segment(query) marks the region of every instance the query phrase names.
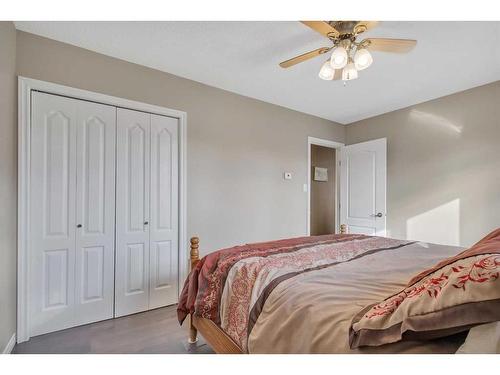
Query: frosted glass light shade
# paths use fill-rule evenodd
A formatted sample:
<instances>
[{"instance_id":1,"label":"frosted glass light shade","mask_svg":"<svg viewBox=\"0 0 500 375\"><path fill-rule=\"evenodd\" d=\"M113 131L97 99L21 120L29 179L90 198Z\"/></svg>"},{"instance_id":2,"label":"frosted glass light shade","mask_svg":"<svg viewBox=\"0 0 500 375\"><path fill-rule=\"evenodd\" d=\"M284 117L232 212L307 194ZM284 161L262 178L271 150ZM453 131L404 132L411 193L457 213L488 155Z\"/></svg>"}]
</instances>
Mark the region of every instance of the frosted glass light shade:
<instances>
[{"instance_id":1,"label":"frosted glass light shade","mask_svg":"<svg viewBox=\"0 0 500 375\"><path fill-rule=\"evenodd\" d=\"M354 63L357 70L362 70L367 68L372 64L373 60L371 53L366 49L362 48L364 49L357 50L354 56Z\"/></svg>"},{"instance_id":2,"label":"frosted glass light shade","mask_svg":"<svg viewBox=\"0 0 500 375\"><path fill-rule=\"evenodd\" d=\"M339 46L334 49L330 59L330 63L331 67L335 69L340 69L347 65L348 59L348 54L346 50L343 46Z\"/></svg>"},{"instance_id":3,"label":"frosted glass light shade","mask_svg":"<svg viewBox=\"0 0 500 375\"><path fill-rule=\"evenodd\" d=\"M345 66L342 72L342 80L345 81L353 80L358 78L358 72L355 67L354 63L351 61Z\"/></svg>"},{"instance_id":4,"label":"frosted glass light shade","mask_svg":"<svg viewBox=\"0 0 500 375\"><path fill-rule=\"evenodd\" d=\"M332 80L334 76L335 72L335 71L331 66L329 61L326 61L322 66L318 75L319 77L320 78L324 80Z\"/></svg>"}]
</instances>

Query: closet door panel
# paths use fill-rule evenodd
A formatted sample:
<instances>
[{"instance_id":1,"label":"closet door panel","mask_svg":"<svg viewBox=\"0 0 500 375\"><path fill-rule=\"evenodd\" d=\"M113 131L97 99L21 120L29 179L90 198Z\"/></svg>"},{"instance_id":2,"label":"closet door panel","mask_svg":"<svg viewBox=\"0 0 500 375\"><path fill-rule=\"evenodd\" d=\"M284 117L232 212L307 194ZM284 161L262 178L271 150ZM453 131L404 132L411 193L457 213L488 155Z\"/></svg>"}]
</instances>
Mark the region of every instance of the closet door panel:
<instances>
[{"instance_id":1,"label":"closet door panel","mask_svg":"<svg viewBox=\"0 0 500 375\"><path fill-rule=\"evenodd\" d=\"M149 221L150 195L150 115L146 113L118 108L117 113L117 140L116 231L115 303L115 316L121 316L147 310L149 306Z\"/></svg>"},{"instance_id":2,"label":"closet door panel","mask_svg":"<svg viewBox=\"0 0 500 375\"><path fill-rule=\"evenodd\" d=\"M150 309L177 303L178 299L178 119L156 115L151 115L151 212L150 235Z\"/></svg>"},{"instance_id":3,"label":"closet door panel","mask_svg":"<svg viewBox=\"0 0 500 375\"><path fill-rule=\"evenodd\" d=\"M75 317L78 324L84 324L113 317L114 295L114 242L115 230L114 226L115 208L115 157L116 107L83 101L78 104L77 163L77 179L76 208L77 213L76 250L77 263L76 272L76 303L78 313Z\"/></svg>"},{"instance_id":4,"label":"closet door panel","mask_svg":"<svg viewBox=\"0 0 500 375\"><path fill-rule=\"evenodd\" d=\"M33 91L32 100L30 186L30 313L31 335L37 335L73 326L74 322L75 234L75 223L76 143L77 102L73 100Z\"/></svg>"},{"instance_id":5,"label":"closet door panel","mask_svg":"<svg viewBox=\"0 0 500 375\"><path fill-rule=\"evenodd\" d=\"M147 271L146 247L142 244L129 244L127 248L126 263L127 261L126 280L126 294L130 295L147 291L147 287L145 282L146 278L145 276Z\"/></svg>"}]
</instances>

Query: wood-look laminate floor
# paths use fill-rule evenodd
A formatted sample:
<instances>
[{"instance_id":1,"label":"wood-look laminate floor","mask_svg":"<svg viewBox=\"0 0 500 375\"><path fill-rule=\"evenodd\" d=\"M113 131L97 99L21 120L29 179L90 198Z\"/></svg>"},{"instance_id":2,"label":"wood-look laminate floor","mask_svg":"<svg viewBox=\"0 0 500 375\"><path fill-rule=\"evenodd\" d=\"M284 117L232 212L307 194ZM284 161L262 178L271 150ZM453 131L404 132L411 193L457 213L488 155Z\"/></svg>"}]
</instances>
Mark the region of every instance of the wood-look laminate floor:
<instances>
[{"instance_id":1,"label":"wood-look laminate floor","mask_svg":"<svg viewBox=\"0 0 500 375\"><path fill-rule=\"evenodd\" d=\"M201 336L196 344L190 346L187 342L187 325L180 327L177 321L176 306L170 306L151 311L76 327L31 338L29 341L16 345L12 353L19 354L64 354L91 353L102 354L119 353L123 354L144 353L186 354L191 353L214 353Z\"/></svg>"}]
</instances>

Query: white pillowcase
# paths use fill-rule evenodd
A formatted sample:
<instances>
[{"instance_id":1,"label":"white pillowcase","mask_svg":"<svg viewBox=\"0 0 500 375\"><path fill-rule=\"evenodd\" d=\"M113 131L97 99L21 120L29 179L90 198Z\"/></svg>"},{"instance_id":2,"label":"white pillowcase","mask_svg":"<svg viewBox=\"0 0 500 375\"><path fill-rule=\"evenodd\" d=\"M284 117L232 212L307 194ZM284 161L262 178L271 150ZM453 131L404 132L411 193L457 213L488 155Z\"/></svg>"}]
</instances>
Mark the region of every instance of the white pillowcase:
<instances>
[{"instance_id":1,"label":"white pillowcase","mask_svg":"<svg viewBox=\"0 0 500 375\"><path fill-rule=\"evenodd\" d=\"M457 351L456 354L489 354L500 353L500 322L495 322L491 323L485 324L471 328L467 336L465 341Z\"/></svg>"}]
</instances>

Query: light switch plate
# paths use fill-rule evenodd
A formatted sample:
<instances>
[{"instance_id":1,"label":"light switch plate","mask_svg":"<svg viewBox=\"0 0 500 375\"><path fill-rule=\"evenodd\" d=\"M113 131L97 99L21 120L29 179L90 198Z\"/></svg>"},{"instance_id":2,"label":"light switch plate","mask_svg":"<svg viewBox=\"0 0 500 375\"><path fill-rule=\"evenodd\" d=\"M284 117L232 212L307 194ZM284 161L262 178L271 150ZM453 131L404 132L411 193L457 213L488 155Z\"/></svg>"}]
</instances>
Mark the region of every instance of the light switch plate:
<instances>
[{"instance_id":1,"label":"light switch plate","mask_svg":"<svg viewBox=\"0 0 500 375\"><path fill-rule=\"evenodd\" d=\"M292 178L292 174L289 172L285 172L284 175L284 179L287 180L291 180Z\"/></svg>"}]
</instances>

